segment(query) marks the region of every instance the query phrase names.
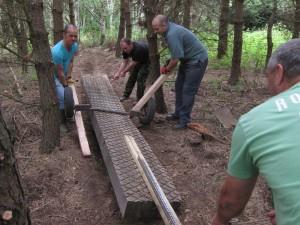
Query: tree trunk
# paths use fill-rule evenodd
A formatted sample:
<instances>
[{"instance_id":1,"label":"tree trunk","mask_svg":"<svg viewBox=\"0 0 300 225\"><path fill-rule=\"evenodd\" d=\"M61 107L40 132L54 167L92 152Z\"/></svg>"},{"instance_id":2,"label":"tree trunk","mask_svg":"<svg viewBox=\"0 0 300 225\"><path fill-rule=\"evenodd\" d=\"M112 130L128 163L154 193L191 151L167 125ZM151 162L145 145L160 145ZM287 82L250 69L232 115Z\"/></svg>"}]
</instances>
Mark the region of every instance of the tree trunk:
<instances>
[{"instance_id":1,"label":"tree trunk","mask_svg":"<svg viewBox=\"0 0 300 225\"><path fill-rule=\"evenodd\" d=\"M275 18L277 11L277 0L273 0L273 4L272 13L270 17L268 22L267 33L267 51L265 64L265 68L266 68L270 57L271 57L272 52L273 48L272 33L273 26L274 24Z\"/></svg>"},{"instance_id":2,"label":"tree trunk","mask_svg":"<svg viewBox=\"0 0 300 225\"><path fill-rule=\"evenodd\" d=\"M180 24L180 17L179 17L181 5L182 4L182 0L171 0L170 5L171 3L170 8L170 17L172 22ZM186 4L185 1L184 4Z\"/></svg>"},{"instance_id":3,"label":"tree trunk","mask_svg":"<svg viewBox=\"0 0 300 225\"><path fill-rule=\"evenodd\" d=\"M61 0L53 0L53 6L52 10L53 20L53 35L54 45L58 42L63 39L63 31L64 27L63 14L63 1Z\"/></svg>"},{"instance_id":4,"label":"tree trunk","mask_svg":"<svg viewBox=\"0 0 300 225\"><path fill-rule=\"evenodd\" d=\"M105 19L102 15L99 19L99 23L100 35L100 45L103 45L106 37L105 36L106 27L105 26Z\"/></svg>"},{"instance_id":5,"label":"tree trunk","mask_svg":"<svg viewBox=\"0 0 300 225\"><path fill-rule=\"evenodd\" d=\"M147 38L149 45L149 54L151 66L150 67L150 72L148 78L148 83L152 84L159 76L160 74L160 66L158 50L157 41L157 35L153 33L152 25L152 21L155 15L160 11L153 6L158 6L158 0L153 1L151 0L145 0L144 5L144 11L146 20L147 28ZM166 104L164 100L163 87L161 87L155 94L156 101L157 105L157 107L156 111L159 113L166 113L167 109Z\"/></svg>"},{"instance_id":6,"label":"tree trunk","mask_svg":"<svg viewBox=\"0 0 300 225\"><path fill-rule=\"evenodd\" d=\"M32 45L33 51L33 59L35 63L39 84L40 96L40 101L42 113L42 139L40 147L41 151L46 152L50 152L57 146L59 146L60 131L59 126L59 120L56 118L59 118L58 101L56 96L54 79L53 74L53 65L51 61L51 55L48 37L48 33L46 31L43 14L43 0L23 0L26 5L26 14L30 31L30 40Z\"/></svg>"},{"instance_id":7,"label":"tree trunk","mask_svg":"<svg viewBox=\"0 0 300 225\"><path fill-rule=\"evenodd\" d=\"M22 57L22 58L28 54L28 50L26 33L23 21L17 18L23 18L22 12L15 1L9 0L4 0L4 1L8 15L10 26L13 32L13 34L17 44L17 49L18 55ZM24 62L23 63L22 69L25 74L27 71L27 66L26 66L24 61L22 59L20 60Z\"/></svg>"},{"instance_id":8,"label":"tree trunk","mask_svg":"<svg viewBox=\"0 0 300 225\"><path fill-rule=\"evenodd\" d=\"M118 37L115 48L116 50L116 54L115 52L116 57L120 57L121 54L120 41L125 35L125 0L120 0L120 22L119 26Z\"/></svg>"},{"instance_id":9,"label":"tree trunk","mask_svg":"<svg viewBox=\"0 0 300 225\"><path fill-rule=\"evenodd\" d=\"M1 13L0 19L1 25L1 40L4 45L8 45L11 40L11 29L9 21L10 21L9 16L4 12L2 11L5 11L1 9L0 13ZM4 4L2 3L0 6L1 6Z\"/></svg>"},{"instance_id":10,"label":"tree trunk","mask_svg":"<svg viewBox=\"0 0 300 225\"><path fill-rule=\"evenodd\" d=\"M75 22L75 17L74 8L74 4L73 0L69 0L69 12L70 24L76 25Z\"/></svg>"},{"instance_id":11,"label":"tree trunk","mask_svg":"<svg viewBox=\"0 0 300 225\"><path fill-rule=\"evenodd\" d=\"M12 138L7 127L1 111L1 101L0 103L0 167L0 224L11 225L29 225L31 224L29 212L29 209L26 203L20 179L20 177L13 149Z\"/></svg>"},{"instance_id":12,"label":"tree trunk","mask_svg":"<svg viewBox=\"0 0 300 225\"><path fill-rule=\"evenodd\" d=\"M130 39L131 39L132 35L132 28L131 17L130 4L130 0L125 0L125 13L126 29L126 37Z\"/></svg>"},{"instance_id":13,"label":"tree trunk","mask_svg":"<svg viewBox=\"0 0 300 225\"><path fill-rule=\"evenodd\" d=\"M184 9L183 22L183 26L189 29L191 24L191 17L190 13L191 15L192 0L186 0L184 3Z\"/></svg>"},{"instance_id":14,"label":"tree trunk","mask_svg":"<svg viewBox=\"0 0 300 225\"><path fill-rule=\"evenodd\" d=\"M232 64L231 73L230 77L229 82L231 85L235 85L238 81L241 75L241 60L242 54L243 34L243 6L244 0L235 0L235 5L234 3L235 11L235 15L233 19L234 21L234 44L233 51Z\"/></svg>"},{"instance_id":15,"label":"tree trunk","mask_svg":"<svg viewBox=\"0 0 300 225\"><path fill-rule=\"evenodd\" d=\"M217 58L220 59L224 56L226 55L228 43L228 33L229 15L229 0L221 0L220 14L219 25L219 34L218 47L218 51Z\"/></svg>"},{"instance_id":16,"label":"tree trunk","mask_svg":"<svg viewBox=\"0 0 300 225\"><path fill-rule=\"evenodd\" d=\"M300 26L300 0L296 0L296 8L295 10L294 25L293 38L299 38Z\"/></svg>"}]
</instances>

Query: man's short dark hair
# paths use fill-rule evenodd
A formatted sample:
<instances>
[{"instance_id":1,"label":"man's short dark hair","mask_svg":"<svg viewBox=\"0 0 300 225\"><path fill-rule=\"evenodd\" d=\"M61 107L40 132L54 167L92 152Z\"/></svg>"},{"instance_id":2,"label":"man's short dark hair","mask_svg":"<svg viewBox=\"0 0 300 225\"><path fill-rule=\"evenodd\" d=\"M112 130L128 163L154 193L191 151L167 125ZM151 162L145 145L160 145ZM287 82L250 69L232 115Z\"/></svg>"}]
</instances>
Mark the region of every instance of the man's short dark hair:
<instances>
[{"instance_id":1,"label":"man's short dark hair","mask_svg":"<svg viewBox=\"0 0 300 225\"><path fill-rule=\"evenodd\" d=\"M121 43L122 42L128 45L131 45L132 43L132 41L128 38L125 37L121 39L120 42Z\"/></svg>"},{"instance_id":2,"label":"man's short dark hair","mask_svg":"<svg viewBox=\"0 0 300 225\"><path fill-rule=\"evenodd\" d=\"M281 64L283 67L283 72L287 79L292 79L298 76L300 76L300 40L298 37L297 39L293 39L280 46L272 55L268 62L267 69L268 70L272 71L273 70L277 64Z\"/></svg>"},{"instance_id":3,"label":"man's short dark hair","mask_svg":"<svg viewBox=\"0 0 300 225\"><path fill-rule=\"evenodd\" d=\"M63 31L65 32L63 33L67 33L69 30L69 29L73 28L76 29L78 28L74 25L72 24L66 24Z\"/></svg>"}]
</instances>

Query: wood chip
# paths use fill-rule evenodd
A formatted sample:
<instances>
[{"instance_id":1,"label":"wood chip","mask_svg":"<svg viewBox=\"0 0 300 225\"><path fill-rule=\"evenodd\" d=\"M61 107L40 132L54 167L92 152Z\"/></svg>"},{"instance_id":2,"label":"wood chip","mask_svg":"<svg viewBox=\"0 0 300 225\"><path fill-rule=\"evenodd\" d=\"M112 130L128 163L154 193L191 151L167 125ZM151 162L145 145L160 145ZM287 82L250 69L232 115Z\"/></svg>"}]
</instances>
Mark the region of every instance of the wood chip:
<instances>
[{"instance_id":1,"label":"wood chip","mask_svg":"<svg viewBox=\"0 0 300 225\"><path fill-rule=\"evenodd\" d=\"M11 220L13 217L13 212L11 210L7 210L3 212L5 213L2 214L2 220L7 221Z\"/></svg>"}]
</instances>

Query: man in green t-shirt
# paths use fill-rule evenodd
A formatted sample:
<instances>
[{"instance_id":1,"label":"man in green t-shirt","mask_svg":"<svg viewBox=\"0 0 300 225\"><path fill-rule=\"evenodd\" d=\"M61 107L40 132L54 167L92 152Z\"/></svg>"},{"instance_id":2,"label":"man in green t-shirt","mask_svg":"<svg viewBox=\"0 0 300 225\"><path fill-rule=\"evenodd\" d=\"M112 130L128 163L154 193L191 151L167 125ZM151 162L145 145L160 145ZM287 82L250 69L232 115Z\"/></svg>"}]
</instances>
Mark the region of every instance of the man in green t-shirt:
<instances>
[{"instance_id":1,"label":"man in green t-shirt","mask_svg":"<svg viewBox=\"0 0 300 225\"><path fill-rule=\"evenodd\" d=\"M300 225L300 138L299 134L300 122L300 39L294 39L289 41L277 49L270 58L266 71L269 90L273 96L271 99L256 107L241 117L234 131L232 141L231 152L227 171L228 175L222 187L218 203L217 212L213 219L212 225L224 225L229 224L230 220L241 213L249 199L259 174L264 177L273 194L275 210L269 214L272 224L283 225Z\"/></svg>"}]
</instances>

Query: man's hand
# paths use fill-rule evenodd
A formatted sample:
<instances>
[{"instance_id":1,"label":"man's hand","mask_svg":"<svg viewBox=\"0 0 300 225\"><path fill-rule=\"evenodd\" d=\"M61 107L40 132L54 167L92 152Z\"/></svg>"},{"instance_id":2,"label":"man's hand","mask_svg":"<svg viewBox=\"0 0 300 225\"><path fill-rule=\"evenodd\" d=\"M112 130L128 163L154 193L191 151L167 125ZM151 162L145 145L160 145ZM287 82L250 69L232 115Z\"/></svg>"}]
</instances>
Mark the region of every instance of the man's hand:
<instances>
[{"instance_id":1,"label":"man's hand","mask_svg":"<svg viewBox=\"0 0 300 225\"><path fill-rule=\"evenodd\" d=\"M119 74L115 74L112 79L113 80L117 80L121 77L120 76Z\"/></svg>"},{"instance_id":2,"label":"man's hand","mask_svg":"<svg viewBox=\"0 0 300 225\"><path fill-rule=\"evenodd\" d=\"M66 79L67 83L68 84L75 84L73 83L77 82L70 77L67 77L67 81Z\"/></svg>"},{"instance_id":3,"label":"man's hand","mask_svg":"<svg viewBox=\"0 0 300 225\"><path fill-rule=\"evenodd\" d=\"M217 216L218 215L215 215L212 222L212 225L231 225L231 223L229 222L227 223L221 222Z\"/></svg>"},{"instance_id":4,"label":"man's hand","mask_svg":"<svg viewBox=\"0 0 300 225\"><path fill-rule=\"evenodd\" d=\"M272 224L273 225L277 225L276 220L276 215L275 210L271 210L268 214L267 212L267 215L269 218Z\"/></svg>"},{"instance_id":5,"label":"man's hand","mask_svg":"<svg viewBox=\"0 0 300 225\"><path fill-rule=\"evenodd\" d=\"M170 72L170 70L165 66L164 66L160 68L160 73L162 74L166 74Z\"/></svg>"},{"instance_id":6,"label":"man's hand","mask_svg":"<svg viewBox=\"0 0 300 225\"><path fill-rule=\"evenodd\" d=\"M122 71L120 73L120 77L125 77L126 76L126 72Z\"/></svg>"}]
</instances>

